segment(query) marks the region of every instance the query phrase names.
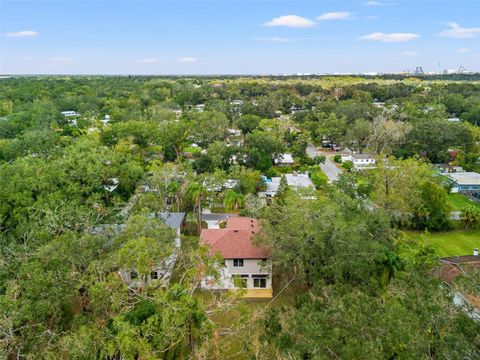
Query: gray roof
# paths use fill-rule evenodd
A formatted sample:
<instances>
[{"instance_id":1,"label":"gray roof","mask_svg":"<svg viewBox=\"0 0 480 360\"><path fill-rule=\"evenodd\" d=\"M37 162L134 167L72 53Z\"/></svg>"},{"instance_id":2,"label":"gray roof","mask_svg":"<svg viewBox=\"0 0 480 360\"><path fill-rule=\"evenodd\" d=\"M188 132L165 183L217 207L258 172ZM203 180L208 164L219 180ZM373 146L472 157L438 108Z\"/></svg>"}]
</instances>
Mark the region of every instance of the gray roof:
<instances>
[{"instance_id":1,"label":"gray roof","mask_svg":"<svg viewBox=\"0 0 480 360\"><path fill-rule=\"evenodd\" d=\"M185 213L181 212L176 213L174 212L166 212L162 213L157 213L156 216L162 219L166 225L173 229L178 230L181 226L182 223L185 216Z\"/></svg>"},{"instance_id":2,"label":"gray roof","mask_svg":"<svg viewBox=\"0 0 480 360\"><path fill-rule=\"evenodd\" d=\"M372 153L355 153L351 154L351 156L356 159L374 159L375 157L376 156Z\"/></svg>"},{"instance_id":3,"label":"gray roof","mask_svg":"<svg viewBox=\"0 0 480 360\"><path fill-rule=\"evenodd\" d=\"M460 185L480 185L480 174L475 172L457 172L453 173L448 173L447 176L457 184Z\"/></svg>"},{"instance_id":4,"label":"gray roof","mask_svg":"<svg viewBox=\"0 0 480 360\"><path fill-rule=\"evenodd\" d=\"M239 216L237 214L225 213L202 213L202 220L209 221L223 221L229 218L230 217L235 217Z\"/></svg>"}]
</instances>

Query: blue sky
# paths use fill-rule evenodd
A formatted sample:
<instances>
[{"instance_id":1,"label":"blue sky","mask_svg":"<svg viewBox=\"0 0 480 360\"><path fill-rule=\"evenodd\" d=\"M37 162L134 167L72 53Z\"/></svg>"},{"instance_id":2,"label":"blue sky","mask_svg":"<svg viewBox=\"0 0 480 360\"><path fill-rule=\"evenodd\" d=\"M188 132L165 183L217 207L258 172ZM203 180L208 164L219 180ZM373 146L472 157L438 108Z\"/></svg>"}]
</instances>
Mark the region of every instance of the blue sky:
<instances>
[{"instance_id":1,"label":"blue sky","mask_svg":"<svg viewBox=\"0 0 480 360\"><path fill-rule=\"evenodd\" d=\"M425 71L456 69L461 65L471 71L480 71L480 1L403 0L391 1L343 1L339 0L297 1L141 1L110 0L68 1L64 0L44 1L0 0L0 74L30 74L34 73L65 74L265 74L277 73L396 72L422 66Z\"/></svg>"}]
</instances>

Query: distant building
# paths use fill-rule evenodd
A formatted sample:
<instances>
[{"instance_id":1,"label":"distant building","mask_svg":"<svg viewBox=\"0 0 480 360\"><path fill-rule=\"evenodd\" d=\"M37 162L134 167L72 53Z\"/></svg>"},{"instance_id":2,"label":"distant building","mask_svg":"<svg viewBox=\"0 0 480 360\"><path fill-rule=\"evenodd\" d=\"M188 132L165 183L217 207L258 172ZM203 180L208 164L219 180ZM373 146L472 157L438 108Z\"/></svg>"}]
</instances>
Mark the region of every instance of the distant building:
<instances>
[{"instance_id":1,"label":"distant building","mask_svg":"<svg viewBox=\"0 0 480 360\"><path fill-rule=\"evenodd\" d=\"M292 190L297 191L301 189L311 188L313 189L315 188L307 173L303 174L304 173L294 173L290 174L284 174L288 185ZM271 179L265 178L264 179L266 187L266 190L264 194L258 194L263 195L269 197L274 197L278 191L279 185L280 185L281 177L272 177Z\"/></svg>"},{"instance_id":2,"label":"distant building","mask_svg":"<svg viewBox=\"0 0 480 360\"><path fill-rule=\"evenodd\" d=\"M203 112L205 108L205 105L203 104L199 104L195 105L195 110L199 112Z\"/></svg>"},{"instance_id":3,"label":"distant building","mask_svg":"<svg viewBox=\"0 0 480 360\"><path fill-rule=\"evenodd\" d=\"M229 136L233 136L238 137L242 135L242 131L239 129L229 128L228 131Z\"/></svg>"},{"instance_id":4,"label":"distant building","mask_svg":"<svg viewBox=\"0 0 480 360\"><path fill-rule=\"evenodd\" d=\"M306 109L296 107L294 104L293 106L291 106L289 110L290 110L291 114L294 115L297 113L304 112L305 110Z\"/></svg>"},{"instance_id":5,"label":"distant building","mask_svg":"<svg viewBox=\"0 0 480 360\"><path fill-rule=\"evenodd\" d=\"M271 266L269 262L269 254L266 249L255 245L253 241L254 236L260 231L260 223L255 219L243 217L231 217L226 220L226 227L223 229L203 229L200 236L200 244L209 247L211 255L220 254L224 260L224 264L218 264L220 273L220 279L209 277L202 280L202 287L209 289L246 289L245 297L264 298L271 298L273 294L272 289L272 279Z\"/></svg>"},{"instance_id":6,"label":"distant building","mask_svg":"<svg viewBox=\"0 0 480 360\"><path fill-rule=\"evenodd\" d=\"M278 166L290 166L295 164L294 160L291 153L283 153L283 154L279 154L274 160L275 164Z\"/></svg>"},{"instance_id":7,"label":"distant building","mask_svg":"<svg viewBox=\"0 0 480 360\"><path fill-rule=\"evenodd\" d=\"M79 114L75 111L62 111L61 114L66 117L79 116Z\"/></svg>"},{"instance_id":8,"label":"distant building","mask_svg":"<svg viewBox=\"0 0 480 360\"><path fill-rule=\"evenodd\" d=\"M441 173L450 173L459 172L463 172L465 171L462 166L457 166L446 164L436 164L437 168L439 169Z\"/></svg>"},{"instance_id":9,"label":"distant building","mask_svg":"<svg viewBox=\"0 0 480 360\"><path fill-rule=\"evenodd\" d=\"M239 180L233 179L226 179L223 185L224 190L225 189L234 189L239 186Z\"/></svg>"},{"instance_id":10,"label":"distant building","mask_svg":"<svg viewBox=\"0 0 480 360\"><path fill-rule=\"evenodd\" d=\"M454 172L446 174L452 184L451 193L465 193L472 194L480 192L480 174L475 172Z\"/></svg>"},{"instance_id":11,"label":"distant building","mask_svg":"<svg viewBox=\"0 0 480 360\"><path fill-rule=\"evenodd\" d=\"M370 169L375 167L376 162L375 155L372 153L352 153L354 152L346 154L341 155L342 162L351 161L353 164L355 169L357 170Z\"/></svg>"},{"instance_id":12,"label":"distant building","mask_svg":"<svg viewBox=\"0 0 480 360\"><path fill-rule=\"evenodd\" d=\"M230 102L230 105L235 106L242 106L244 102L242 101L244 100L234 100Z\"/></svg>"},{"instance_id":13,"label":"distant building","mask_svg":"<svg viewBox=\"0 0 480 360\"><path fill-rule=\"evenodd\" d=\"M460 118L456 117L451 117L453 118L448 118L447 121L452 122L460 122Z\"/></svg>"}]
</instances>

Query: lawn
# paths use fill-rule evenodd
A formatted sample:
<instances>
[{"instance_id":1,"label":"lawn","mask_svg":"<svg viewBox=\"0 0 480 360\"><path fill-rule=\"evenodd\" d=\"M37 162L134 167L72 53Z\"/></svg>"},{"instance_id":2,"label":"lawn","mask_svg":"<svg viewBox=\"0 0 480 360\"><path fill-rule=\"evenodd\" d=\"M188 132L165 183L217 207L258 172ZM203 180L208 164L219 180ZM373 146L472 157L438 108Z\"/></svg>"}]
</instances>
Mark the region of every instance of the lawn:
<instances>
[{"instance_id":1,"label":"lawn","mask_svg":"<svg viewBox=\"0 0 480 360\"><path fill-rule=\"evenodd\" d=\"M459 211L463 210L466 206L471 205L475 205L480 207L480 204L471 200L466 196L462 194L456 193L452 193L448 194L448 201L452 209L452 211Z\"/></svg>"},{"instance_id":2,"label":"lawn","mask_svg":"<svg viewBox=\"0 0 480 360\"><path fill-rule=\"evenodd\" d=\"M407 231L405 232L411 239L420 240L422 236L425 236L429 244L432 245L439 257L444 257L462 255L468 255L472 254L474 248L480 248L480 230L452 230L454 231L441 232L437 232L426 234L422 232Z\"/></svg>"}]
</instances>

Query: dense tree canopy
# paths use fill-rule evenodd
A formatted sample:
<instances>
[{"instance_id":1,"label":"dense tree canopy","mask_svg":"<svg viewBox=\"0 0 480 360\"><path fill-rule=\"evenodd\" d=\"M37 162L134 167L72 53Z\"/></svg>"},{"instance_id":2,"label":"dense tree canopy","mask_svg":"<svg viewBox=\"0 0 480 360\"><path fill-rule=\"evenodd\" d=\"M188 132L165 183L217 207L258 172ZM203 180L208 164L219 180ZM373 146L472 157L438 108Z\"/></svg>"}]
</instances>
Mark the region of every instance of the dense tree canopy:
<instances>
[{"instance_id":1,"label":"dense tree canopy","mask_svg":"<svg viewBox=\"0 0 480 360\"><path fill-rule=\"evenodd\" d=\"M464 208L462 221L452 220L447 186L432 165L440 162L479 171L480 103L478 75L466 75L406 78L399 75L372 77L135 77L13 77L0 79L0 359L222 359L227 357L245 359L475 359L480 357L479 324L451 300L455 292L478 294L478 276L462 277L458 284L444 284L434 275L439 259L426 242L409 240L403 230L447 230L453 227L479 228L480 215L476 204ZM206 291L200 287L205 275L217 279L222 258L209 256L208 249L199 245L199 232L207 226L203 214L207 211L257 217L263 228L254 241L270 250L275 299L250 303L241 298L242 293ZM340 163L338 150L373 153L377 160L376 168L357 172L352 162ZM186 212L180 237L158 217L159 212ZM315 187L300 191L286 179L299 173L307 175ZM279 179L279 191L274 199L266 198L267 184ZM322 169L337 165L342 174L333 182ZM277 164L283 154L293 155L293 163ZM314 145L325 151L309 153ZM76 111L71 117L61 111Z\"/></svg>"}]
</instances>

